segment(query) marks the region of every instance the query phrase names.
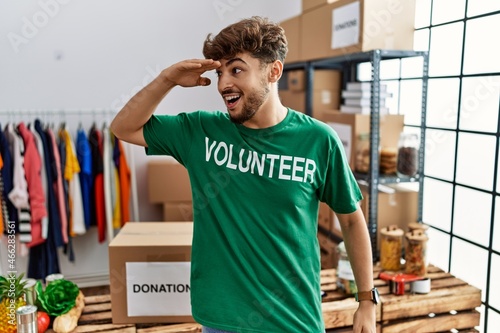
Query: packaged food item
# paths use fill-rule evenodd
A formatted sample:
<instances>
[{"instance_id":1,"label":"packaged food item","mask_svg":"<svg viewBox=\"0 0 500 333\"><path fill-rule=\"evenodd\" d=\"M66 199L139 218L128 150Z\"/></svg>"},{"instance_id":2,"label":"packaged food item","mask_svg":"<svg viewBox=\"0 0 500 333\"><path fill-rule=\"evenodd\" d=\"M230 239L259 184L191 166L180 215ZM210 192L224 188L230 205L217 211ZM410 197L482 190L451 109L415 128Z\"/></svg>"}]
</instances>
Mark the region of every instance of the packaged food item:
<instances>
[{"instance_id":1,"label":"packaged food item","mask_svg":"<svg viewBox=\"0 0 500 333\"><path fill-rule=\"evenodd\" d=\"M37 307L33 305L26 305L21 307L16 310L16 314L17 332L20 333L38 333L37 316Z\"/></svg>"},{"instance_id":2,"label":"packaged food item","mask_svg":"<svg viewBox=\"0 0 500 333\"><path fill-rule=\"evenodd\" d=\"M379 169L381 174L396 174L397 168L397 161L398 149L395 147L383 147L380 151L380 158Z\"/></svg>"},{"instance_id":3,"label":"packaged food item","mask_svg":"<svg viewBox=\"0 0 500 333\"><path fill-rule=\"evenodd\" d=\"M368 173L370 165L370 142L369 133L363 133L358 136L357 141L356 149L355 170L357 172L364 173Z\"/></svg>"},{"instance_id":4,"label":"packaged food item","mask_svg":"<svg viewBox=\"0 0 500 333\"><path fill-rule=\"evenodd\" d=\"M397 168L397 174L400 176L407 176L414 177L418 173L419 155L419 138L417 134L413 133L401 133L398 145Z\"/></svg>"},{"instance_id":5,"label":"packaged food item","mask_svg":"<svg viewBox=\"0 0 500 333\"><path fill-rule=\"evenodd\" d=\"M428 237L425 232L421 229L417 229L410 232L406 233L406 246L405 253L406 267L405 272L408 274L413 274L419 276L425 276L427 272L427 247Z\"/></svg>"},{"instance_id":6,"label":"packaged food item","mask_svg":"<svg viewBox=\"0 0 500 333\"><path fill-rule=\"evenodd\" d=\"M355 281L354 276L350 262L348 258L347 253L344 242L340 242L337 247L337 250L339 254L339 258L337 270L337 287L347 295L351 295L357 292L357 287Z\"/></svg>"},{"instance_id":7,"label":"packaged food item","mask_svg":"<svg viewBox=\"0 0 500 333\"><path fill-rule=\"evenodd\" d=\"M401 269L401 262L403 242L404 231L396 226L392 225L381 229L380 260L382 270L397 271Z\"/></svg>"}]
</instances>

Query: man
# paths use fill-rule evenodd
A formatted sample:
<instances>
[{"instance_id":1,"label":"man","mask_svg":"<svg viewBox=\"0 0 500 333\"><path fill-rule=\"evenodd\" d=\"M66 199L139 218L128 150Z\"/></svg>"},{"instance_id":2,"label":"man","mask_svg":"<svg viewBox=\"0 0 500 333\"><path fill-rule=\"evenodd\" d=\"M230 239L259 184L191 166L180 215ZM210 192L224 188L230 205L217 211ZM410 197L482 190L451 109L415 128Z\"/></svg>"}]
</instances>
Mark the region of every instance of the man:
<instances>
[{"instance_id":1,"label":"man","mask_svg":"<svg viewBox=\"0 0 500 333\"><path fill-rule=\"evenodd\" d=\"M281 105L278 93L278 81L282 74L287 45L283 29L264 18L253 17L228 26L216 36L208 35L203 48L205 58L182 61L165 69L147 86L133 97L117 115L110 128L119 139L146 147L148 154L171 155L188 169L193 194L194 224L191 277L191 301L193 318L203 325L204 332L292 332L319 333L324 331L321 309L319 248L316 234L319 201L327 202L339 218L359 291L370 291L373 287L372 256L366 223L358 204L362 197L344 156L342 145L333 130L325 124ZM153 115L158 104L175 86L190 87L210 85L210 80L202 74L216 70L219 90L228 113L200 111L175 115ZM375 304L371 301L361 301L354 317L354 333L375 332Z\"/></svg>"}]
</instances>

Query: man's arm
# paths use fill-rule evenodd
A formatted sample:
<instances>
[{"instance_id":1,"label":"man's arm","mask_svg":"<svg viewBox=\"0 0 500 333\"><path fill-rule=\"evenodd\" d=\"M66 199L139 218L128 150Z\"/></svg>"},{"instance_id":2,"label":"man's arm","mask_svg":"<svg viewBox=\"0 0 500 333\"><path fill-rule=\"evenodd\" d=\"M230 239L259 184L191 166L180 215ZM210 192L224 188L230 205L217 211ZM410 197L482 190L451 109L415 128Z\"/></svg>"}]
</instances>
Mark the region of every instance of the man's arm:
<instances>
[{"instance_id":1,"label":"man's arm","mask_svg":"<svg viewBox=\"0 0 500 333\"><path fill-rule=\"evenodd\" d=\"M362 211L359 207L354 213L348 214L336 214L339 220L342 230L347 252L353 271L358 291L369 291L374 287L373 282L373 263L370 239L366 222ZM376 315L376 307L374 303L370 301L361 301L354 317L353 333L375 333Z\"/></svg>"},{"instance_id":2,"label":"man's arm","mask_svg":"<svg viewBox=\"0 0 500 333\"><path fill-rule=\"evenodd\" d=\"M220 67L220 62L209 59L193 59L179 62L165 69L151 82L130 99L124 107L117 114L110 125L110 130L120 139L127 142L143 146L147 146L143 133L143 126L148 121L163 98L177 85L185 87L203 86L207 86L211 83L210 79L200 76L205 72Z\"/></svg>"}]
</instances>

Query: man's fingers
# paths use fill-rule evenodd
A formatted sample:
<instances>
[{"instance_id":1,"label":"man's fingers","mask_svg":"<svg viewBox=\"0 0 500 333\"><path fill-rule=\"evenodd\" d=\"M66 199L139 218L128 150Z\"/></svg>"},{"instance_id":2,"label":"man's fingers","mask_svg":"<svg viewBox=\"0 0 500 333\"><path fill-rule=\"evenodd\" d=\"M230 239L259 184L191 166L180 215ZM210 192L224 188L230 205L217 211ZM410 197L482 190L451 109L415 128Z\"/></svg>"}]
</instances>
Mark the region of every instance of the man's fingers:
<instances>
[{"instance_id":1,"label":"man's fingers","mask_svg":"<svg viewBox=\"0 0 500 333\"><path fill-rule=\"evenodd\" d=\"M200 77L198 80L198 85L203 86L207 86L211 84L211 80L209 78L205 77Z\"/></svg>"},{"instance_id":2,"label":"man's fingers","mask_svg":"<svg viewBox=\"0 0 500 333\"><path fill-rule=\"evenodd\" d=\"M189 60L184 61L184 68L189 70L196 69L200 69L205 71L212 70L221 66L220 62L210 59L193 59Z\"/></svg>"}]
</instances>

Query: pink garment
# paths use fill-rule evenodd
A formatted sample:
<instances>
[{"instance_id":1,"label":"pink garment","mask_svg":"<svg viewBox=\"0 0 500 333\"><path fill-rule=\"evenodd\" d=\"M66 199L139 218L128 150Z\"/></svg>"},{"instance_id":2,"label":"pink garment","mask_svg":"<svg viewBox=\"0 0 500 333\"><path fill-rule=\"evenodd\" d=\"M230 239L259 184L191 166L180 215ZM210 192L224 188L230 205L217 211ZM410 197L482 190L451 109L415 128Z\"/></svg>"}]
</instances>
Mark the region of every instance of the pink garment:
<instances>
[{"instance_id":1,"label":"pink garment","mask_svg":"<svg viewBox=\"0 0 500 333\"><path fill-rule=\"evenodd\" d=\"M28 186L28 190L31 215L31 234L32 238L31 242L27 243L27 247L32 247L43 243L45 240L42 236L42 219L47 218L47 212L45 204L45 197L42 184L41 171L41 159L32 133L28 130L22 121L17 127L20 134L23 139L25 147L24 156L24 165L25 175Z\"/></svg>"},{"instance_id":2,"label":"pink garment","mask_svg":"<svg viewBox=\"0 0 500 333\"><path fill-rule=\"evenodd\" d=\"M66 207L65 202L64 195L64 191L62 181L62 177L60 157L58 147L53 132L49 129L47 129L47 133L50 137L51 143L53 145L54 157L56 163L57 179L56 183L54 185L54 190L56 194L57 198L61 224L62 234L64 243L67 244L69 240L68 239L68 233L67 228L68 224Z\"/></svg>"}]
</instances>

